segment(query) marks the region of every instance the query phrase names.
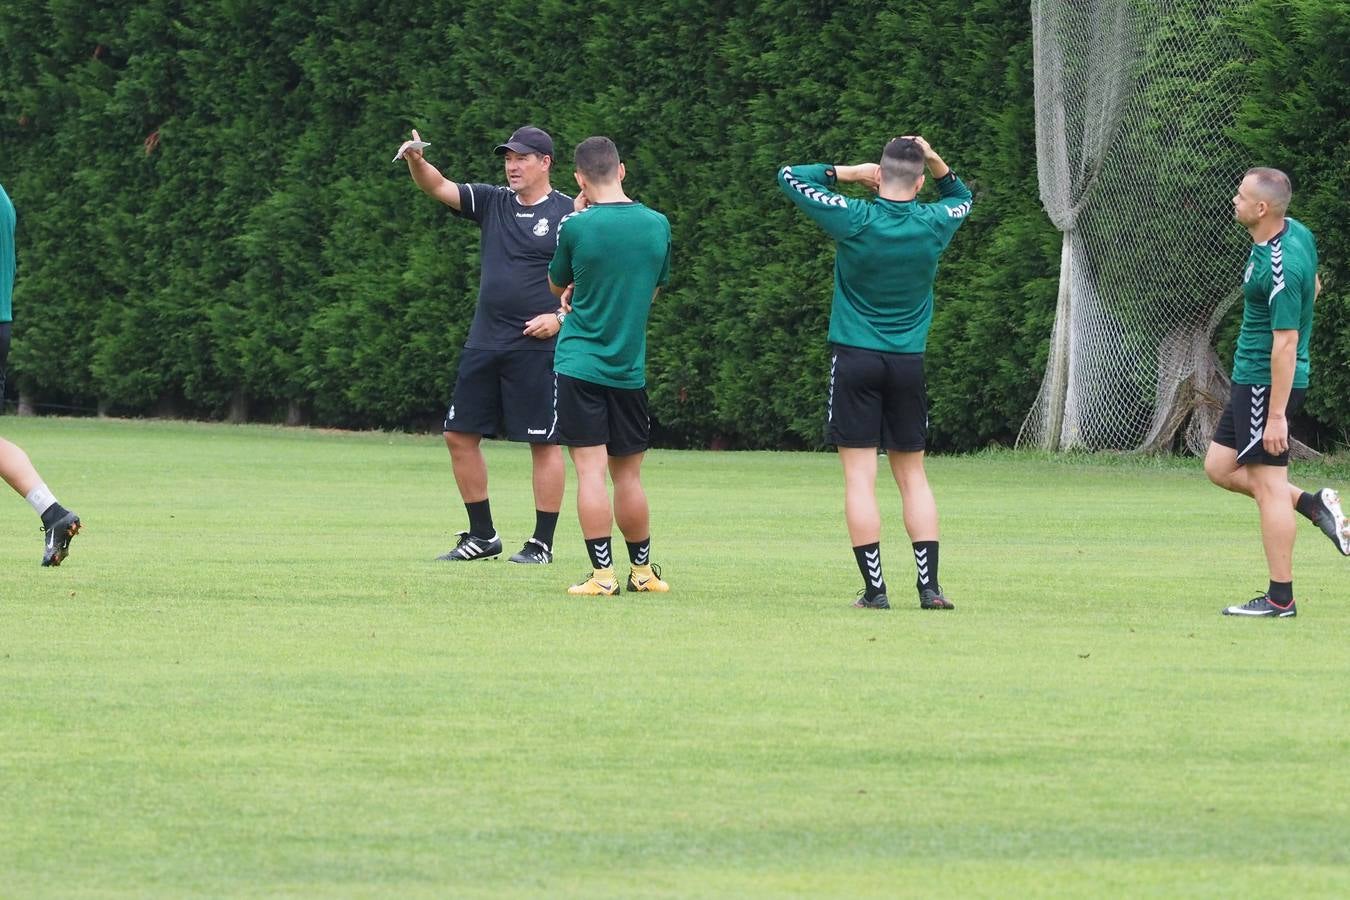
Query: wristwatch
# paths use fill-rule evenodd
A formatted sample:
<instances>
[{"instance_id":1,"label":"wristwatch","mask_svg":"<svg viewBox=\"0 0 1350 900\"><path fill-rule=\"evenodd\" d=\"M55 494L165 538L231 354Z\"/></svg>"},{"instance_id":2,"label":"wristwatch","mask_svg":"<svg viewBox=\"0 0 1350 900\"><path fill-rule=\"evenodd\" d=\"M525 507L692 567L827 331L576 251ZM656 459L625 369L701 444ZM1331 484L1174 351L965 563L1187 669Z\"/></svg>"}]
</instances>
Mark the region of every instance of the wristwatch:
<instances>
[{"instance_id":1,"label":"wristwatch","mask_svg":"<svg viewBox=\"0 0 1350 900\"><path fill-rule=\"evenodd\" d=\"M560 310L554 312L554 314L557 319L559 325L561 326L565 319L567 314Z\"/></svg>"}]
</instances>

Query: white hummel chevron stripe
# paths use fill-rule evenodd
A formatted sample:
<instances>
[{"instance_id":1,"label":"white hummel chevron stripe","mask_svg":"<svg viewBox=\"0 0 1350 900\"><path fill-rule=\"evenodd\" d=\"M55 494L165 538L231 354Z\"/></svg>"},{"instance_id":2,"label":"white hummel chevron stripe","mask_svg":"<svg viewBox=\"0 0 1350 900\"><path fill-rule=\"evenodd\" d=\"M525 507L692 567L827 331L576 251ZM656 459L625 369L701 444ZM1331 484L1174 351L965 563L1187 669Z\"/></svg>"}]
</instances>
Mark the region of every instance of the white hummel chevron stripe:
<instances>
[{"instance_id":1,"label":"white hummel chevron stripe","mask_svg":"<svg viewBox=\"0 0 1350 900\"><path fill-rule=\"evenodd\" d=\"M1286 288L1283 267L1282 245L1278 237L1271 239L1271 259L1272 287L1267 304L1272 304L1277 294Z\"/></svg>"},{"instance_id":2,"label":"white hummel chevron stripe","mask_svg":"<svg viewBox=\"0 0 1350 900\"><path fill-rule=\"evenodd\" d=\"M1265 413L1265 399L1266 386L1252 386L1251 408L1249 417L1250 425L1249 433L1253 439L1249 448L1263 437Z\"/></svg>"},{"instance_id":3,"label":"white hummel chevron stripe","mask_svg":"<svg viewBox=\"0 0 1350 900\"><path fill-rule=\"evenodd\" d=\"M823 205L839 207L846 207L847 203L844 197L836 194L824 192L797 178L792 172L791 167L785 167L782 171L786 182L796 191L814 202Z\"/></svg>"},{"instance_id":4,"label":"white hummel chevron stripe","mask_svg":"<svg viewBox=\"0 0 1350 900\"><path fill-rule=\"evenodd\" d=\"M832 423L833 398L835 383L835 377L837 362L837 353L832 355L829 382L829 387L827 403L827 424Z\"/></svg>"},{"instance_id":5,"label":"white hummel chevron stripe","mask_svg":"<svg viewBox=\"0 0 1350 900\"><path fill-rule=\"evenodd\" d=\"M553 404L552 402L553 416L546 437L551 439L555 436L558 422L558 377L555 371L553 382Z\"/></svg>"},{"instance_id":6,"label":"white hummel chevron stripe","mask_svg":"<svg viewBox=\"0 0 1350 900\"><path fill-rule=\"evenodd\" d=\"M1238 457L1240 458L1249 452L1259 443L1263 440L1263 428L1261 430L1254 432L1251 441L1238 453Z\"/></svg>"}]
</instances>

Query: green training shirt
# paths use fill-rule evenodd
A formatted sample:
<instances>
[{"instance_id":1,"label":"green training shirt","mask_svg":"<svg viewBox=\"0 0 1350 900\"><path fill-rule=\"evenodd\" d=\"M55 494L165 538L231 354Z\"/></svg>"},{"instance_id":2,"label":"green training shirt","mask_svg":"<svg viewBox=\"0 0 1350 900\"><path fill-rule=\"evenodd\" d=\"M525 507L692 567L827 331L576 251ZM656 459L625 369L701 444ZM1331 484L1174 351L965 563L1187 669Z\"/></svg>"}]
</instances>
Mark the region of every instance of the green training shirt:
<instances>
[{"instance_id":1,"label":"green training shirt","mask_svg":"<svg viewBox=\"0 0 1350 900\"><path fill-rule=\"evenodd\" d=\"M12 202L2 186L0 186L0 323L12 322L12 295L15 277L16 263L15 243L16 215Z\"/></svg>"},{"instance_id":2,"label":"green training shirt","mask_svg":"<svg viewBox=\"0 0 1350 900\"><path fill-rule=\"evenodd\" d=\"M1315 239L1309 229L1296 219L1287 217L1279 235L1252 247L1243 276L1243 317L1234 358L1232 381L1246 385L1272 385L1271 356L1274 330L1298 330L1296 362L1292 388L1307 388L1310 380L1309 348L1312 330L1318 259Z\"/></svg>"},{"instance_id":3,"label":"green training shirt","mask_svg":"<svg viewBox=\"0 0 1350 900\"><path fill-rule=\"evenodd\" d=\"M566 318L557 339L554 362L555 372L617 389L637 389L645 387L646 325L655 290L668 282L671 246L671 226L664 215L636 202L593 204L583 211L566 216L559 225L556 251L549 267L549 279L556 285L575 284L571 312Z\"/></svg>"},{"instance_id":4,"label":"green training shirt","mask_svg":"<svg viewBox=\"0 0 1350 900\"><path fill-rule=\"evenodd\" d=\"M923 353L933 314L933 286L940 256L970 211L973 195L952 171L937 182L941 200L935 203L879 199L870 201L846 198L829 189L836 183L834 166L822 164L784 166L777 175L782 191L836 241L834 289L829 329L830 342L859 348L898 353Z\"/></svg>"}]
</instances>

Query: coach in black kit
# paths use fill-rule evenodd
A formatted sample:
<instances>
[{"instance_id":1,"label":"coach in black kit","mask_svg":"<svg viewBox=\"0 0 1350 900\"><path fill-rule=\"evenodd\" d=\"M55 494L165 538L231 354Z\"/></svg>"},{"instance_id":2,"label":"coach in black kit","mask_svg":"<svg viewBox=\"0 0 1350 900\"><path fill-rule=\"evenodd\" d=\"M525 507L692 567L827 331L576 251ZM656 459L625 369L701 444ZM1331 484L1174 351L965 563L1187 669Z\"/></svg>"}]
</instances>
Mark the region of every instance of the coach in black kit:
<instances>
[{"instance_id":1,"label":"coach in black kit","mask_svg":"<svg viewBox=\"0 0 1350 900\"><path fill-rule=\"evenodd\" d=\"M564 313L548 288L547 269L557 244L556 231L561 218L573 211L573 199L553 189L550 182L553 139L540 128L524 125L494 151L504 159L507 187L452 182L425 160L417 131L399 150L415 183L426 193L450 207L460 217L476 222L481 230L480 289L474 318L462 354L444 429L456 483L468 513L469 529L459 533L456 547L438 558L447 561L468 561L499 556L503 547L491 517L486 466L480 446L483 436L499 436L531 444L536 521L535 533L510 560L519 563L551 563L553 538L564 489L564 463L553 426L553 350Z\"/></svg>"}]
</instances>

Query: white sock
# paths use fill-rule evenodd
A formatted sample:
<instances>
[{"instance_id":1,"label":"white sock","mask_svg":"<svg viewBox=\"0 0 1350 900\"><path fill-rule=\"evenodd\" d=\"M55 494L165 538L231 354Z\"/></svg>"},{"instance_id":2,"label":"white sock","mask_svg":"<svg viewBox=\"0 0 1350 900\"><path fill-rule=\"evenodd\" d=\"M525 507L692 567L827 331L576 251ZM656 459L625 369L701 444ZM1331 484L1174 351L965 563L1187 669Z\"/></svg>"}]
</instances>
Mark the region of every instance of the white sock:
<instances>
[{"instance_id":1,"label":"white sock","mask_svg":"<svg viewBox=\"0 0 1350 900\"><path fill-rule=\"evenodd\" d=\"M40 516L52 506L56 504L57 500L45 483L41 483L24 497Z\"/></svg>"}]
</instances>

